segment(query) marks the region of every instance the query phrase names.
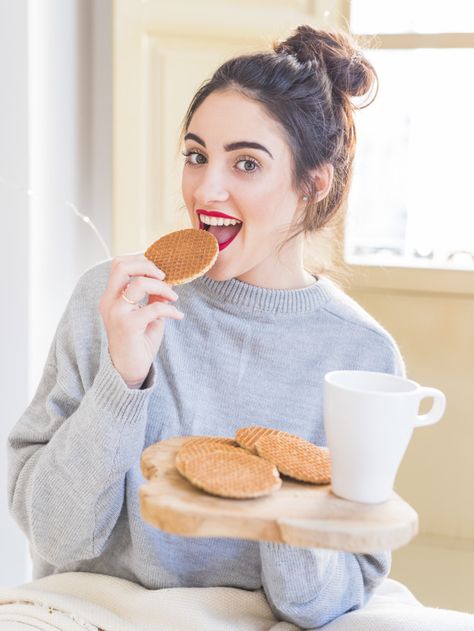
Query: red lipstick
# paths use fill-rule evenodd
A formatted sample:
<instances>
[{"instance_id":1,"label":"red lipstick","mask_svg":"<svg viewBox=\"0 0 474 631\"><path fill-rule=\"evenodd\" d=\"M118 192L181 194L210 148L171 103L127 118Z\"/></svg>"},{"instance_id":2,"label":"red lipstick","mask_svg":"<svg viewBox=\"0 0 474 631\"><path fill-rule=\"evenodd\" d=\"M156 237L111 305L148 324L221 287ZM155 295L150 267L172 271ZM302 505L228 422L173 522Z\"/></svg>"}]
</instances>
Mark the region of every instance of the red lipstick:
<instances>
[{"instance_id":1,"label":"red lipstick","mask_svg":"<svg viewBox=\"0 0 474 631\"><path fill-rule=\"evenodd\" d=\"M199 229L204 230L208 230L209 226L203 227L206 225L201 221L200 214L205 214L209 216L216 217L220 217L232 219L235 219L240 222L238 225L238 229L236 233L228 240L222 243L219 243L219 251L221 251L227 247L235 238L240 231L242 226L242 222L235 217L230 216L224 213L217 211L208 211L203 209L199 209L195 211L198 216L199 222Z\"/></svg>"},{"instance_id":2,"label":"red lipstick","mask_svg":"<svg viewBox=\"0 0 474 631\"><path fill-rule=\"evenodd\" d=\"M219 217L233 219L240 221L242 221L241 220L237 218L218 211L210 211L202 209L197 209L196 212L198 215L203 214L213 217Z\"/></svg>"},{"instance_id":3,"label":"red lipstick","mask_svg":"<svg viewBox=\"0 0 474 631\"><path fill-rule=\"evenodd\" d=\"M219 244L219 251L221 251L227 247L235 238L237 236L238 232L227 241ZM239 231L240 233L240 230Z\"/></svg>"}]
</instances>

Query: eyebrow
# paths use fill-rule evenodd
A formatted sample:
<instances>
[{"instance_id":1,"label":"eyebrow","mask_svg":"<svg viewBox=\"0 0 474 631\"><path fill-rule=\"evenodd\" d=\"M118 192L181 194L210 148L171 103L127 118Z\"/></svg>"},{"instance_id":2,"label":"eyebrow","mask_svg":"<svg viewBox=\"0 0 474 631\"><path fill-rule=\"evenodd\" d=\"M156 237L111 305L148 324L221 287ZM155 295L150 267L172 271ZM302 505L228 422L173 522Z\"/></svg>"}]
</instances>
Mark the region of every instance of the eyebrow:
<instances>
[{"instance_id":1,"label":"eyebrow","mask_svg":"<svg viewBox=\"0 0 474 631\"><path fill-rule=\"evenodd\" d=\"M265 152L273 159L273 157L269 150L264 146L259 143L251 141L238 141L224 145L225 151L232 151L241 149L245 148L249 148L261 150ZM185 135L184 140L193 140L201 145L206 148L205 142L198 136L190 132Z\"/></svg>"}]
</instances>

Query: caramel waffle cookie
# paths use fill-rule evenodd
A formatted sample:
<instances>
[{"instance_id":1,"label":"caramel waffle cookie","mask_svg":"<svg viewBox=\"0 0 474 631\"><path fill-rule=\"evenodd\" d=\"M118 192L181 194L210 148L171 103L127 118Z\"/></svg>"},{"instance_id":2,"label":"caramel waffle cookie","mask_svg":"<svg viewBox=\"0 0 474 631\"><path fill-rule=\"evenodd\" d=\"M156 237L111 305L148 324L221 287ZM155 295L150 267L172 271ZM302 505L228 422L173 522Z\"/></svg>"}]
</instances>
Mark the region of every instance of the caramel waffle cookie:
<instances>
[{"instance_id":1,"label":"caramel waffle cookie","mask_svg":"<svg viewBox=\"0 0 474 631\"><path fill-rule=\"evenodd\" d=\"M277 468L268 461L238 449L234 451L216 451L199 455L188 459L184 459L176 465L179 472L195 486L213 495L228 498L242 499L262 497L280 488L282 483Z\"/></svg>"},{"instance_id":2,"label":"caramel waffle cookie","mask_svg":"<svg viewBox=\"0 0 474 631\"><path fill-rule=\"evenodd\" d=\"M145 256L149 259L166 274L164 281L170 285L178 285L188 283L205 274L216 262L219 252L219 244L214 235L207 231L193 228L189 228L172 232L163 236L150 245L145 252Z\"/></svg>"},{"instance_id":3,"label":"caramel waffle cookie","mask_svg":"<svg viewBox=\"0 0 474 631\"><path fill-rule=\"evenodd\" d=\"M181 466L184 461L195 457L219 451L230 452L237 450L243 452L236 441L231 438L214 436L197 436L191 438L184 443L178 450L175 457L175 463L177 467Z\"/></svg>"},{"instance_id":4,"label":"caramel waffle cookie","mask_svg":"<svg viewBox=\"0 0 474 631\"><path fill-rule=\"evenodd\" d=\"M297 480L318 484L329 484L331 480L331 466L329 448L318 446L297 436L282 432L276 434L261 436L256 442L255 446L258 455L275 465L280 473Z\"/></svg>"},{"instance_id":5,"label":"caramel waffle cookie","mask_svg":"<svg viewBox=\"0 0 474 631\"><path fill-rule=\"evenodd\" d=\"M255 425L244 427L237 430L235 434L236 440L239 445L254 454L257 454L255 447L256 442L261 436L278 434L281 430Z\"/></svg>"}]
</instances>

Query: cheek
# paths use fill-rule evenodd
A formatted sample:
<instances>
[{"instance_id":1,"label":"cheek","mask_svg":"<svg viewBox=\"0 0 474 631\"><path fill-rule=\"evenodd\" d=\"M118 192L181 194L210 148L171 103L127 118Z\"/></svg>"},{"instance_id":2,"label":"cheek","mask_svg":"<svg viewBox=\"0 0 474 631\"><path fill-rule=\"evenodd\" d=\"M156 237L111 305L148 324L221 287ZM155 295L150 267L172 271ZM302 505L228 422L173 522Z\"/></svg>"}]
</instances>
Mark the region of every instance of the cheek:
<instances>
[{"instance_id":1,"label":"cheek","mask_svg":"<svg viewBox=\"0 0 474 631\"><path fill-rule=\"evenodd\" d=\"M195 187L193 184L193 178L183 172L181 183L181 187L183 200L187 208L189 214L192 215L194 211L194 204L195 206L194 197L194 193Z\"/></svg>"},{"instance_id":2,"label":"cheek","mask_svg":"<svg viewBox=\"0 0 474 631\"><path fill-rule=\"evenodd\" d=\"M190 187L190 180L187 174L185 168L182 173L181 184L182 192L183 196L185 199L189 198L191 185Z\"/></svg>"},{"instance_id":3,"label":"cheek","mask_svg":"<svg viewBox=\"0 0 474 631\"><path fill-rule=\"evenodd\" d=\"M191 223L192 227L199 228L199 221L194 211L194 204L191 187L189 185L189 179L182 176L182 183L181 187L182 191L182 196L186 209L187 214Z\"/></svg>"},{"instance_id":4,"label":"cheek","mask_svg":"<svg viewBox=\"0 0 474 631\"><path fill-rule=\"evenodd\" d=\"M249 215L252 222L259 225L267 232L272 232L281 224L283 225L288 222L288 215L296 198L285 181L272 181L258 187L252 187L245 196L245 206L250 209Z\"/></svg>"}]
</instances>

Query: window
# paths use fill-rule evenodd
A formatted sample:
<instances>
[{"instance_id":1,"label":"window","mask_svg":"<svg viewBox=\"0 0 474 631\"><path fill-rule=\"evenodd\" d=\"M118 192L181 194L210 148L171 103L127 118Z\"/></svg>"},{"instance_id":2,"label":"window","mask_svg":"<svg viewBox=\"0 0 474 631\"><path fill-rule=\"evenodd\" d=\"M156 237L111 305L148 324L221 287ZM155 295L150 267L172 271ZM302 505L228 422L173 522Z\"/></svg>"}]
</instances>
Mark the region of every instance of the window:
<instances>
[{"instance_id":1,"label":"window","mask_svg":"<svg viewBox=\"0 0 474 631\"><path fill-rule=\"evenodd\" d=\"M365 53L376 69L379 79L379 92L373 104L354 114L358 140L352 186L349 196L345 256L349 263L456 269L474 269L474 164L474 118L472 114L474 99L474 3L458 0L446 4L417 0L383 3L372 0L351 0L350 30L362 45L369 40ZM471 28L470 34L460 30Z\"/></svg>"}]
</instances>

